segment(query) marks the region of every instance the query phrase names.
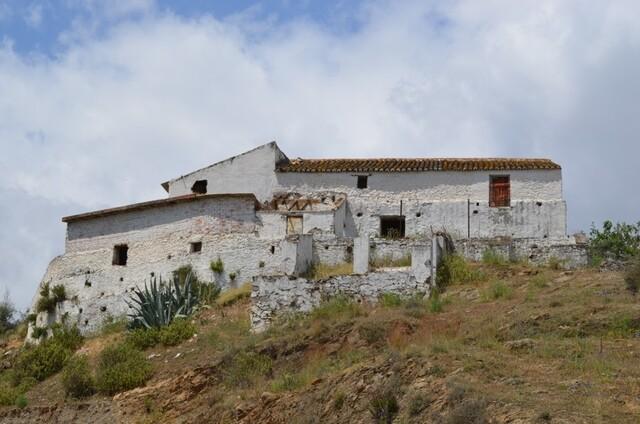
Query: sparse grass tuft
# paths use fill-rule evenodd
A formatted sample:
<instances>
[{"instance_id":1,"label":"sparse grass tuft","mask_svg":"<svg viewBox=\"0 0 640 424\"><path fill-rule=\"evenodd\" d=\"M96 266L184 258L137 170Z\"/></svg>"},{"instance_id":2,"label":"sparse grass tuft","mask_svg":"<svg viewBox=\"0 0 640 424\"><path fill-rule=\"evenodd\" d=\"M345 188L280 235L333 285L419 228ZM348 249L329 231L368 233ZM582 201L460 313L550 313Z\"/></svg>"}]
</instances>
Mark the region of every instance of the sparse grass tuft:
<instances>
[{"instance_id":1,"label":"sparse grass tuft","mask_svg":"<svg viewBox=\"0 0 640 424\"><path fill-rule=\"evenodd\" d=\"M349 275L353 273L353 264L351 263L344 262L339 264L334 265L318 264L314 264L310 269L308 273L308 278L314 280L321 280L329 278L334 276L345 275Z\"/></svg>"},{"instance_id":2,"label":"sparse grass tuft","mask_svg":"<svg viewBox=\"0 0 640 424\"><path fill-rule=\"evenodd\" d=\"M351 299L343 295L338 295L323 302L311 312L311 318L315 320L326 320L349 319L364 315L364 311L362 307Z\"/></svg>"},{"instance_id":3,"label":"sparse grass tuft","mask_svg":"<svg viewBox=\"0 0 640 424\"><path fill-rule=\"evenodd\" d=\"M233 304L242 299L250 297L252 290L252 283L248 282L237 288L230 288L220 294L216 302L219 306L229 306Z\"/></svg>"},{"instance_id":4,"label":"sparse grass tuft","mask_svg":"<svg viewBox=\"0 0 640 424\"><path fill-rule=\"evenodd\" d=\"M393 293L388 292L382 293L379 297L379 304L384 307L390 308L401 307L404 302L400 295Z\"/></svg>"},{"instance_id":5,"label":"sparse grass tuft","mask_svg":"<svg viewBox=\"0 0 640 424\"><path fill-rule=\"evenodd\" d=\"M304 386L306 382L302 375L298 373L285 373L271 383L271 388L273 392L284 392L293 391L300 388Z\"/></svg>"},{"instance_id":6,"label":"sparse grass tuft","mask_svg":"<svg viewBox=\"0 0 640 424\"><path fill-rule=\"evenodd\" d=\"M560 270L564 268L564 265L565 261L558 258L554 256L551 256L548 261L548 267L553 270Z\"/></svg>"},{"instance_id":7,"label":"sparse grass tuft","mask_svg":"<svg viewBox=\"0 0 640 424\"><path fill-rule=\"evenodd\" d=\"M446 255L445 257L438 266L436 280L439 287L443 288L453 284L460 284L471 283L486 280L486 275L482 270L474 269L472 268L465 258L457 254Z\"/></svg>"},{"instance_id":8,"label":"sparse grass tuft","mask_svg":"<svg viewBox=\"0 0 640 424\"><path fill-rule=\"evenodd\" d=\"M503 298L509 298L512 296L513 290L506 284L502 281L496 281L491 284L487 289L482 292L482 296L483 300L488 301L495 300Z\"/></svg>"},{"instance_id":9,"label":"sparse grass tuft","mask_svg":"<svg viewBox=\"0 0 640 424\"><path fill-rule=\"evenodd\" d=\"M224 370L224 380L225 384L232 388L237 387L246 388L251 386L257 378L266 376L272 372L272 361L270 357L265 355L249 351L243 351L233 352L228 353L225 359L227 365Z\"/></svg>"},{"instance_id":10,"label":"sparse grass tuft","mask_svg":"<svg viewBox=\"0 0 640 424\"><path fill-rule=\"evenodd\" d=\"M498 266L505 266L508 262L505 257L493 249L488 249L483 252L482 257L482 262L487 265Z\"/></svg>"},{"instance_id":11,"label":"sparse grass tuft","mask_svg":"<svg viewBox=\"0 0 640 424\"><path fill-rule=\"evenodd\" d=\"M369 403L369 411L375 423L382 424L391 424L394 420L399 411L399 404L397 400L397 388L392 384L377 390L373 393Z\"/></svg>"},{"instance_id":12,"label":"sparse grass tuft","mask_svg":"<svg viewBox=\"0 0 640 424\"><path fill-rule=\"evenodd\" d=\"M399 258L395 258L391 256L387 256L375 258L370 264L374 269L386 268L407 267L411 266L411 254L406 254Z\"/></svg>"}]
</instances>

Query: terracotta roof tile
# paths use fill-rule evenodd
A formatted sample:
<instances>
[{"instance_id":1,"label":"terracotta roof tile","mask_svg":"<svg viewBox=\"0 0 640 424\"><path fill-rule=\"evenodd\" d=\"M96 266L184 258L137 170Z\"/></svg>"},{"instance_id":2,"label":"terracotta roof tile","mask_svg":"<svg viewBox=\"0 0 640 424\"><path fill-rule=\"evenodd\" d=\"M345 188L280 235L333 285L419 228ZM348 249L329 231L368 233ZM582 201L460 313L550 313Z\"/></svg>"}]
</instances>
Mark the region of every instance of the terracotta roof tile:
<instances>
[{"instance_id":1,"label":"terracotta roof tile","mask_svg":"<svg viewBox=\"0 0 640 424\"><path fill-rule=\"evenodd\" d=\"M368 159L301 159L297 158L278 168L279 172L298 172L302 173L325 172L409 172L432 171L486 171L509 170L541 170L562 169L559 165L548 159L495 158L390 158Z\"/></svg>"}]
</instances>

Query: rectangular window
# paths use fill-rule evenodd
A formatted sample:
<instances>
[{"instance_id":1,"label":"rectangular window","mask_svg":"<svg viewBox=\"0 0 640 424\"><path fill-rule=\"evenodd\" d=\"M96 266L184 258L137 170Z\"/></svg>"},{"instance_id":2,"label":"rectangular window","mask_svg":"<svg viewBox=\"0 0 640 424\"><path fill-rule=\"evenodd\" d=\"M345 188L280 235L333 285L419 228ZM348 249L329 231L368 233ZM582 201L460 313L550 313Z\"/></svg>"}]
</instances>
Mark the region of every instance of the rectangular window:
<instances>
[{"instance_id":1,"label":"rectangular window","mask_svg":"<svg viewBox=\"0 0 640 424\"><path fill-rule=\"evenodd\" d=\"M368 177L366 176L357 176L357 188L360 189L366 189L368 185Z\"/></svg>"},{"instance_id":2,"label":"rectangular window","mask_svg":"<svg viewBox=\"0 0 640 424\"><path fill-rule=\"evenodd\" d=\"M380 233L381 237L396 239L397 238L405 238L405 216L380 216Z\"/></svg>"},{"instance_id":3,"label":"rectangular window","mask_svg":"<svg viewBox=\"0 0 640 424\"><path fill-rule=\"evenodd\" d=\"M302 234L303 230L303 217L301 216L287 216L287 228L286 233L289 234Z\"/></svg>"},{"instance_id":4,"label":"rectangular window","mask_svg":"<svg viewBox=\"0 0 640 424\"><path fill-rule=\"evenodd\" d=\"M190 253L196 253L201 252L202 248L202 242L193 242L191 243L190 244Z\"/></svg>"},{"instance_id":5,"label":"rectangular window","mask_svg":"<svg viewBox=\"0 0 640 424\"><path fill-rule=\"evenodd\" d=\"M510 176L506 175L507 176L490 176L490 191L489 195L490 201L490 207L510 207Z\"/></svg>"},{"instance_id":6,"label":"rectangular window","mask_svg":"<svg viewBox=\"0 0 640 424\"><path fill-rule=\"evenodd\" d=\"M126 266L128 257L128 246L125 244L119 245L114 246L113 253L112 264L120 266Z\"/></svg>"}]
</instances>

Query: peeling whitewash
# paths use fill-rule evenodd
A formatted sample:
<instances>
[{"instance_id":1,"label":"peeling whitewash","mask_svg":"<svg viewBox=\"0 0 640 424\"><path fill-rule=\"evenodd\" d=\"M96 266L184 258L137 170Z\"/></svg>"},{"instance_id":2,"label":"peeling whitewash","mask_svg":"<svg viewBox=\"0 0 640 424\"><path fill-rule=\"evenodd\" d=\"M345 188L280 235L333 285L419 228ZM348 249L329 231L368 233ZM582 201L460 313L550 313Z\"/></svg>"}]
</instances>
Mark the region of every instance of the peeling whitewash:
<instances>
[{"instance_id":1,"label":"peeling whitewash","mask_svg":"<svg viewBox=\"0 0 640 424\"><path fill-rule=\"evenodd\" d=\"M177 268L190 264L202 280L216 282L225 288L256 279L260 302L278 305L291 295L301 305L316 304L318 293L331 293L339 284L368 298L386 289L402 293L418 289L427 292L430 281L416 282L415 275L427 276L426 264L414 264L413 271L402 274L367 273L368 265L382 259L400 260L415 250L423 260L428 252L419 246L430 240L435 232L444 231L452 235L458 249L467 257L477 259L489 246L508 257L521 256L540 263L556 255L571 267L586 263L585 249L566 236L566 207L562 192L562 175L559 169L476 171L371 172L367 173L323 172L280 172L278 166L289 161L275 143L270 143L164 183L169 198L158 201L68 217L65 253L51 261L41 283L65 284L69 298L54 314L40 313L36 325L45 326L66 314L68 322L76 323L84 333L98 330L105 318L124 314L128 310L125 301L134 287L139 287L154 276L168 279ZM358 240L358 254L365 252L367 258L357 257L359 276L338 277L324 284L296 279L303 287L300 294L290 278L304 274L311 264L337 265L354 262L354 239ZM506 207L489 207L489 180L494 175L510 175L510 205ZM381 217L403 216L406 237L392 240L381 237ZM126 265L113 265L114 249L118 244L128 247ZM224 262L224 272L218 275L211 272L210 263L218 258ZM302 217L302 227L286 225L290 216ZM367 188L357 188L358 175L367 175ZM206 194L191 194L195 181L200 181L198 191L206 187ZM509 241L501 244L489 244L497 238ZM287 234L288 229L300 230L300 234ZM38 299L37 292L32 305L32 311Z\"/></svg>"}]
</instances>

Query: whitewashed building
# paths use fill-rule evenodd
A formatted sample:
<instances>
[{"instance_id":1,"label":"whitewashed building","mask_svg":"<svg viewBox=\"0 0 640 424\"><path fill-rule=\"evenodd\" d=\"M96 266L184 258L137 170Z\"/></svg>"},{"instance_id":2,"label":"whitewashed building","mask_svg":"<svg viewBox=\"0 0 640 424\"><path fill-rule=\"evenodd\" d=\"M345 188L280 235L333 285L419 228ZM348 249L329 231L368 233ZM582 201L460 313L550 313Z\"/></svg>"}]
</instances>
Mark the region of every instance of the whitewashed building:
<instances>
[{"instance_id":1,"label":"whitewashed building","mask_svg":"<svg viewBox=\"0 0 640 424\"><path fill-rule=\"evenodd\" d=\"M154 277L169 278L177 268L190 264L202 280L215 281L224 288L250 280L257 276L301 275L313 264L334 265L353 261L354 238L367 238L371 248L365 251L371 262L383 258L397 260L408 255L412 246L441 231L449 234L473 256L470 240L520 240L519 244L511 244L509 254L526 255L535 260L530 250L552 245L572 246L576 242L566 235L566 206L562 192L561 166L547 159L290 159L273 142L161 184L168 193L168 198L64 217L67 228L65 252L50 263L41 284L65 284L69 300L58 306L55 313L39 312L36 325L42 327L64 317L88 332L98 329L106 317L121 315L127 311L125 300L133 288ZM210 263L219 260L225 265L221 272L211 271ZM35 295L32 308L35 312L39 294ZM535 240L534 245L521 240Z\"/></svg>"}]
</instances>

